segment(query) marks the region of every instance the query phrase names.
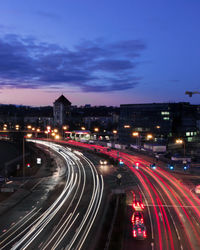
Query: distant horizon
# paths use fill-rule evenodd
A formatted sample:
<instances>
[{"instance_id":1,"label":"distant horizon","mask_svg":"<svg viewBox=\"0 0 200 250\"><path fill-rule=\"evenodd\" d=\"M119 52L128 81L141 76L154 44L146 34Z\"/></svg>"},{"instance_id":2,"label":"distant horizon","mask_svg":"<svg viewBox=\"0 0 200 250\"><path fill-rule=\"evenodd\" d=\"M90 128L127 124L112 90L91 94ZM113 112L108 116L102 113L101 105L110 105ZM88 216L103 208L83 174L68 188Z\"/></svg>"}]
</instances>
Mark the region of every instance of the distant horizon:
<instances>
[{"instance_id":1,"label":"distant horizon","mask_svg":"<svg viewBox=\"0 0 200 250\"><path fill-rule=\"evenodd\" d=\"M91 105L91 107L99 107L103 106L110 107L120 107L121 105L125 105L140 104L161 104L178 103L189 103L191 105L195 105L199 106L200 104L200 103L198 104L194 104L188 101L170 101L166 102L151 102L135 103L127 103L119 104L119 106L116 105L108 105L104 104L98 105L93 105L88 103L79 105L71 103L73 104L71 106L83 107L87 105ZM37 106L31 105L18 104L10 103L9 104L5 103L0 103L0 105L9 105L25 107L39 108L40 107L53 107L53 103L52 105L48 104L50 105L41 105Z\"/></svg>"}]
</instances>

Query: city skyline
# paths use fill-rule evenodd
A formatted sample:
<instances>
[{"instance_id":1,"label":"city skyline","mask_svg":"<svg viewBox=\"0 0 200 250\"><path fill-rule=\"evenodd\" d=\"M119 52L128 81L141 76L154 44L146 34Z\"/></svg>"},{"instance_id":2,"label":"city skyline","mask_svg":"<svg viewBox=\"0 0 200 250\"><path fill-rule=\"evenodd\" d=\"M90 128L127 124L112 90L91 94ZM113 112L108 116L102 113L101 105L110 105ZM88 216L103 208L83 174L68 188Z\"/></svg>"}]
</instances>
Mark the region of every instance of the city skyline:
<instances>
[{"instance_id":1,"label":"city skyline","mask_svg":"<svg viewBox=\"0 0 200 250\"><path fill-rule=\"evenodd\" d=\"M198 64L200 36L198 32L198 24L200 20L198 12L200 3L194 0L190 1L170 1L161 4L160 1L122 1L103 1L96 3L90 0L85 2L77 1L65 1L61 0L56 3L52 1L23 1L1 1L0 6L1 11L0 34L0 103L21 105L40 106L52 105L53 101L63 93L74 105L82 105L87 104L96 105L119 106L120 104L162 102L189 102L193 104L199 104L199 95L195 95L191 98L185 95L185 91L200 91L199 83L200 79Z\"/></svg>"}]
</instances>

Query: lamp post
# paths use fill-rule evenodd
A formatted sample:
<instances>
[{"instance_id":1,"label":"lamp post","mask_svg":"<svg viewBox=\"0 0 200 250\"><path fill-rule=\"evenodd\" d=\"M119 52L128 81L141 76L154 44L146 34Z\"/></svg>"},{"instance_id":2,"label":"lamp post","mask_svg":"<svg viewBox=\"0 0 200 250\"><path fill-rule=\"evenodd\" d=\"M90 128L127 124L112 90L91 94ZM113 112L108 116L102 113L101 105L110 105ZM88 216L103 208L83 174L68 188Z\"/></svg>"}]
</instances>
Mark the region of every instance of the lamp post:
<instances>
[{"instance_id":1,"label":"lamp post","mask_svg":"<svg viewBox=\"0 0 200 250\"><path fill-rule=\"evenodd\" d=\"M183 144L184 154L184 158L185 156L185 150L186 152L185 147L185 141L184 140L179 138L180 139L176 139L176 144Z\"/></svg>"},{"instance_id":2,"label":"lamp post","mask_svg":"<svg viewBox=\"0 0 200 250\"><path fill-rule=\"evenodd\" d=\"M140 133L135 131L136 132L132 132L132 136L135 137L136 137L136 143L137 147L140 147Z\"/></svg>"},{"instance_id":3,"label":"lamp post","mask_svg":"<svg viewBox=\"0 0 200 250\"><path fill-rule=\"evenodd\" d=\"M147 134L147 140L152 140L153 139L153 135L151 134Z\"/></svg>"},{"instance_id":4,"label":"lamp post","mask_svg":"<svg viewBox=\"0 0 200 250\"><path fill-rule=\"evenodd\" d=\"M62 137L64 140L65 131L70 127L68 125L64 125L62 128Z\"/></svg>"},{"instance_id":5,"label":"lamp post","mask_svg":"<svg viewBox=\"0 0 200 250\"><path fill-rule=\"evenodd\" d=\"M114 140L114 145L116 142L116 138L118 131L117 130L113 130Z\"/></svg>"},{"instance_id":6,"label":"lamp post","mask_svg":"<svg viewBox=\"0 0 200 250\"><path fill-rule=\"evenodd\" d=\"M98 135L99 129L100 128L96 127L94 128L94 132L96 132L96 134L97 138L96 138L98 142Z\"/></svg>"}]
</instances>

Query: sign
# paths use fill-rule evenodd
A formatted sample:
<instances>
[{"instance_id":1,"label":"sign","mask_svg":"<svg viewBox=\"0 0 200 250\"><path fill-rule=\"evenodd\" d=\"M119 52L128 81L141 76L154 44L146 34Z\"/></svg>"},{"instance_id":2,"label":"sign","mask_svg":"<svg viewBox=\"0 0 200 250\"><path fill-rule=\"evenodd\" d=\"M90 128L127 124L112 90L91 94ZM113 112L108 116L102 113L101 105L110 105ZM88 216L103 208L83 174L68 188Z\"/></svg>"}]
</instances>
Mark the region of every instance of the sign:
<instances>
[{"instance_id":1,"label":"sign","mask_svg":"<svg viewBox=\"0 0 200 250\"><path fill-rule=\"evenodd\" d=\"M37 158L37 164L41 164L41 158Z\"/></svg>"},{"instance_id":2,"label":"sign","mask_svg":"<svg viewBox=\"0 0 200 250\"><path fill-rule=\"evenodd\" d=\"M121 173L120 175L119 173L117 176L118 179L121 179L122 177Z\"/></svg>"}]
</instances>

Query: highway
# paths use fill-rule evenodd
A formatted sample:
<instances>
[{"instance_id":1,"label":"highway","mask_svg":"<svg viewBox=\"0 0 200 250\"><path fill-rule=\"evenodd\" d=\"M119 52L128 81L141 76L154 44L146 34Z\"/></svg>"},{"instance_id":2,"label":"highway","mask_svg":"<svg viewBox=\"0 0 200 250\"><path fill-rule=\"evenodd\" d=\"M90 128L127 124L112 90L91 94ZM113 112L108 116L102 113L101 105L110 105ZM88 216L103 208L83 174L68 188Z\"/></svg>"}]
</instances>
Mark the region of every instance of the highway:
<instances>
[{"instance_id":1,"label":"highway","mask_svg":"<svg viewBox=\"0 0 200 250\"><path fill-rule=\"evenodd\" d=\"M103 176L98 173L92 162L81 153L75 149L71 150L67 145L81 147L110 156L115 159L121 159L128 171L123 173L124 177L128 176L133 181L129 184L124 183L121 188L125 190L127 195L127 210L126 217L124 221L124 232L123 249L176 250L195 250L200 249L200 202L198 198L169 171L157 165L156 170L149 167L151 162L135 155L108 149L100 146L81 143L71 141L67 142L65 147L49 142L37 140L36 142L49 147L62 156L66 163L66 178L65 187L57 198L45 209L39 206L34 208L7 231L0 235L1 244L0 249L95 249L91 247L91 237L95 238L92 228L101 205L104 188ZM143 240L135 240L132 235L132 230L131 217L134 211L132 206L133 200L133 193L137 193L141 194L144 205L144 223L147 229L147 238ZM102 173L105 180L114 180L114 175L118 170L113 168L114 172L105 169L105 173L100 167L98 171ZM139 169L135 168L135 162L139 162Z\"/></svg>"},{"instance_id":2,"label":"highway","mask_svg":"<svg viewBox=\"0 0 200 250\"><path fill-rule=\"evenodd\" d=\"M123 249L130 249L134 248L139 249L148 249L171 250L175 249L188 250L188 249L195 250L200 249L200 200L184 185L175 177L170 172L158 167L154 170L149 168L151 162L144 160L140 157L135 156L114 150L108 150L102 147L75 142L68 142L71 144L86 147L108 155L116 159L120 158L133 174L133 179L136 179L137 186L133 187L133 192L141 192L145 206L144 218L147 225L147 238L143 241L137 241L132 238L131 223L131 216L133 211L131 207L131 198L128 198L129 202L127 212L127 220L125 232L124 246ZM134 168L134 164L139 161L139 169Z\"/></svg>"},{"instance_id":3,"label":"highway","mask_svg":"<svg viewBox=\"0 0 200 250\"><path fill-rule=\"evenodd\" d=\"M133 156L122 153L122 156L126 163L133 172L140 182L139 187L145 199L150 210L150 221L153 221L151 231L153 235L151 234L152 241L151 246L153 245L155 249L200 249L200 200L193 194L178 180L168 172L158 167L154 170L149 168L150 162L145 161ZM140 166L138 170L132 165L136 162L140 162Z\"/></svg>"},{"instance_id":4,"label":"highway","mask_svg":"<svg viewBox=\"0 0 200 250\"><path fill-rule=\"evenodd\" d=\"M45 208L42 206L35 207L11 225L11 227L0 235L0 249L66 249L86 249L90 242L89 242L88 238L100 208L104 190L104 184L102 176L98 174L92 162L78 151L71 151L71 149L53 143L40 141L34 141L57 152L66 161L66 178L63 190L59 193L58 197Z\"/></svg>"}]
</instances>

